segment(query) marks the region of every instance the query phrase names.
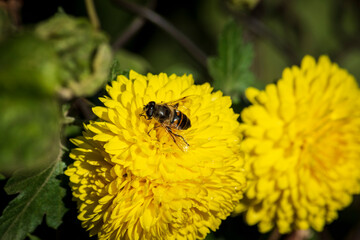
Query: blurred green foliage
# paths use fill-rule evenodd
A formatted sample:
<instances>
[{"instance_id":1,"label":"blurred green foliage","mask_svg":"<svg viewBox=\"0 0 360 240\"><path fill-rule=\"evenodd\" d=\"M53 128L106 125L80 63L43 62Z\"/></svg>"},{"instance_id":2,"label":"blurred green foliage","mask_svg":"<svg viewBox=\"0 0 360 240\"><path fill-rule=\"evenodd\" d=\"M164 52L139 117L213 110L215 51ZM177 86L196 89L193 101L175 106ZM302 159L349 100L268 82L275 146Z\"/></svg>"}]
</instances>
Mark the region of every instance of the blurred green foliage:
<instances>
[{"instance_id":1,"label":"blurred green foliage","mask_svg":"<svg viewBox=\"0 0 360 240\"><path fill-rule=\"evenodd\" d=\"M14 31L14 27L12 25L8 15L6 11L4 11L1 7L0 10L0 42L4 39L10 34Z\"/></svg>"},{"instance_id":2,"label":"blurred green foliage","mask_svg":"<svg viewBox=\"0 0 360 240\"><path fill-rule=\"evenodd\" d=\"M60 70L58 58L51 44L38 38L29 32L18 36L11 37L5 41L0 46L0 67L1 65L0 72L0 92L8 93L9 91L16 95L30 94L35 97L48 96L53 96L57 87L60 85Z\"/></svg>"},{"instance_id":3,"label":"blurred green foliage","mask_svg":"<svg viewBox=\"0 0 360 240\"><path fill-rule=\"evenodd\" d=\"M349 70L356 78L359 82L360 76L360 69L353 66L360 64L360 55L356 54L360 48L360 16L358 13L360 10L360 5L355 1L343 1L329 0L313 1L309 0L288 2L284 0L278 0L274 1L263 1L247 16L256 19L270 31L270 35L264 33L262 28L252 22L245 22L244 27L249 31L255 34L254 45L256 54L253 67L257 78L265 83L273 82L281 77L281 69L294 64L299 64L303 56L307 54L317 57L324 54L329 55L332 61L336 62L342 67ZM277 46L271 40L272 36L276 39L282 40L283 46ZM289 53L285 48L289 47L293 53Z\"/></svg>"},{"instance_id":4,"label":"blurred green foliage","mask_svg":"<svg viewBox=\"0 0 360 240\"><path fill-rule=\"evenodd\" d=\"M1 134L0 139L0 171L5 172L9 172L18 168L27 167L36 167L40 164L53 160L50 156L56 156L59 147L58 143L60 138L60 117L58 105L54 97L55 92L60 84L58 60L56 54L48 43L29 33L25 33L5 40L0 46L0 80L0 130Z\"/></svg>"},{"instance_id":5,"label":"blurred green foliage","mask_svg":"<svg viewBox=\"0 0 360 240\"><path fill-rule=\"evenodd\" d=\"M0 171L8 173L14 170L25 167L30 168L39 167L39 165L54 161L59 150L60 130L60 116L57 103L54 99L46 98L36 98L32 96L20 96L16 94L7 93L0 95L0 133Z\"/></svg>"},{"instance_id":6,"label":"blurred green foliage","mask_svg":"<svg viewBox=\"0 0 360 240\"><path fill-rule=\"evenodd\" d=\"M61 114L61 110L66 111L64 107L70 99L77 97L93 95L104 86L107 81L112 60L112 53L106 36L101 32L94 29L86 19L70 17L64 14L57 14L52 18L35 26L35 29L29 29L10 35L3 39L0 45L0 130L0 171L10 177L5 187L6 194L20 194L8 204L0 218L0 239L22 239L42 222L43 216L46 215L46 224L55 229L61 224L65 209L62 199L65 195L65 190L60 185L59 175L63 173L64 164L61 160L61 140L78 129L72 130L64 125L74 122L72 118ZM22 171L13 174L18 168Z\"/></svg>"},{"instance_id":7,"label":"blurred green foliage","mask_svg":"<svg viewBox=\"0 0 360 240\"><path fill-rule=\"evenodd\" d=\"M222 90L224 94L230 96L235 104L239 104L242 95L246 88L254 84L254 77L250 69L253 59L253 47L249 44L245 44L242 37L242 32L238 25L234 22L231 22L226 25L220 37L218 48L219 55L220 56L208 59L208 67L211 75L214 80L213 85L215 89Z\"/></svg>"},{"instance_id":8,"label":"blurred green foliage","mask_svg":"<svg viewBox=\"0 0 360 240\"><path fill-rule=\"evenodd\" d=\"M116 52L114 57L118 62L119 66L118 67L123 70L134 70L139 73L144 74L148 73L150 71L151 73L151 66L149 62L144 58L140 56L123 49L121 49Z\"/></svg>"},{"instance_id":9,"label":"blurred green foliage","mask_svg":"<svg viewBox=\"0 0 360 240\"><path fill-rule=\"evenodd\" d=\"M238 10L245 10L252 9L258 4L260 0L227 0L229 8L232 8Z\"/></svg>"},{"instance_id":10,"label":"blurred green foliage","mask_svg":"<svg viewBox=\"0 0 360 240\"><path fill-rule=\"evenodd\" d=\"M61 77L65 86L71 90L73 95L78 96L89 96L93 94L106 83L112 61L112 53L106 37L102 32L95 30L87 20L83 18L75 18L62 13L59 13L49 20L39 24L35 29L35 33L41 38L49 42L55 50L60 59L61 70Z\"/></svg>"}]
</instances>

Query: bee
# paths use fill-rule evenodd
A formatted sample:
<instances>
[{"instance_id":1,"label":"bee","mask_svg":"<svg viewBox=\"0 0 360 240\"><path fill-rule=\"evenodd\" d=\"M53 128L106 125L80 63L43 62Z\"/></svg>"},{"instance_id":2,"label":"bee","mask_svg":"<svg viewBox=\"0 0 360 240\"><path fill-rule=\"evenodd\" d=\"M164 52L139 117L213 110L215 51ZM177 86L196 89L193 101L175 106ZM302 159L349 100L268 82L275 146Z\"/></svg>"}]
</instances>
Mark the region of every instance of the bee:
<instances>
[{"instance_id":1,"label":"bee","mask_svg":"<svg viewBox=\"0 0 360 240\"><path fill-rule=\"evenodd\" d=\"M178 100L166 103L162 103L158 104L153 101L151 101L143 107L143 111L139 116L144 117L148 120L150 120L153 118L161 125L172 138L176 145L183 151L187 151L189 145L182 135L180 135L173 132L173 130L185 130L191 128L191 122L189 118L182 112L179 109L178 111L179 103L183 101L188 97L184 97ZM148 132L148 134L154 129L160 126L156 126Z\"/></svg>"}]
</instances>

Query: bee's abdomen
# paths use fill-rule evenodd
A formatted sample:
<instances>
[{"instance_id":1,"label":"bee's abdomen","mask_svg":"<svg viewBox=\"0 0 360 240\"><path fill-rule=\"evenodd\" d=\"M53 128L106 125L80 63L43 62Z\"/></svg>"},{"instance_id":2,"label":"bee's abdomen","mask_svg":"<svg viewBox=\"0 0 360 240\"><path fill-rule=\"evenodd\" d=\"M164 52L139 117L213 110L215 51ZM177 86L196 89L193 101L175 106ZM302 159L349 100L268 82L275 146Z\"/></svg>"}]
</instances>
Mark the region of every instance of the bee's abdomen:
<instances>
[{"instance_id":1,"label":"bee's abdomen","mask_svg":"<svg viewBox=\"0 0 360 240\"><path fill-rule=\"evenodd\" d=\"M172 119L171 123L173 123L177 129L181 130L185 130L191 127L191 123L189 118L184 114L181 112L177 110L175 110L173 119Z\"/></svg>"},{"instance_id":2,"label":"bee's abdomen","mask_svg":"<svg viewBox=\"0 0 360 240\"><path fill-rule=\"evenodd\" d=\"M179 129L181 130L185 130L191 127L191 123L189 118L184 114L182 114L183 116L181 123L180 121Z\"/></svg>"}]
</instances>

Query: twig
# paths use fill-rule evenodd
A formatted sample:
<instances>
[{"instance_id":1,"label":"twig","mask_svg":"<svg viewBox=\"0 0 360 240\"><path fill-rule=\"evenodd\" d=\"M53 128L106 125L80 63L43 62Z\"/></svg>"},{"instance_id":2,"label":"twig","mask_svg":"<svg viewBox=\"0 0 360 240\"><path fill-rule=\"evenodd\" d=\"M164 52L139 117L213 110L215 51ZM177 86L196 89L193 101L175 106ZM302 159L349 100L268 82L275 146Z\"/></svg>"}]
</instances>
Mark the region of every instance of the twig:
<instances>
[{"instance_id":1,"label":"twig","mask_svg":"<svg viewBox=\"0 0 360 240\"><path fill-rule=\"evenodd\" d=\"M147 20L142 17L136 17L126 30L119 36L113 44L112 47L114 51L118 50L135 35L144 25L146 21ZM153 9L155 6L156 0L152 0L147 4L148 8Z\"/></svg>"},{"instance_id":2,"label":"twig","mask_svg":"<svg viewBox=\"0 0 360 240\"><path fill-rule=\"evenodd\" d=\"M88 15L91 23L95 29L100 29L100 24L95 8L93 0L85 0L85 3Z\"/></svg>"},{"instance_id":3,"label":"twig","mask_svg":"<svg viewBox=\"0 0 360 240\"><path fill-rule=\"evenodd\" d=\"M126 0L111 0L114 4L127 10L137 14L153 23L162 29L166 32L176 40L177 40L180 45L186 49L189 54L205 68L207 68L207 57L192 41L165 19L161 16L153 11L147 8Z\"/></svg>"}]
</instances>

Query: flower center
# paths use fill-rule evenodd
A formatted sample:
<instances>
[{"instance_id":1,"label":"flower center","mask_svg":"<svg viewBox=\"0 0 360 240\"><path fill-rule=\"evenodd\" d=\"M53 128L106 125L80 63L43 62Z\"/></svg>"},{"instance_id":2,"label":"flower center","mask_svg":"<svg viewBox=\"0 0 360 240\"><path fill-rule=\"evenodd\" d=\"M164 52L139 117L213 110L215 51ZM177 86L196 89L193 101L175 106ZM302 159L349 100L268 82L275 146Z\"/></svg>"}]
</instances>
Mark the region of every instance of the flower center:
<instances>
[{"instance_id":1,"label":"flower center","mask_svg":"<svg viewBox=\"0 0 360 240\"><path fill-rule=\"evenodd\" d=\"M346 143L343 138L341 133L342 125L343 125L342 121L321 121L317 126L313 127L311 131L305 136L304 135L302 143L299 147L300 151L299 160L301 166L307 169L311 172L313 176L327 175L327 173L333 170L334 166L340 163L344 158L344 149L346 149Z\"/></svg>"}]
</instances>

